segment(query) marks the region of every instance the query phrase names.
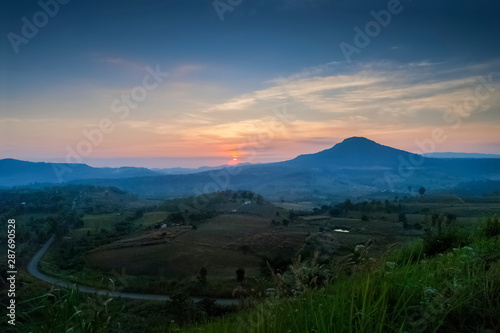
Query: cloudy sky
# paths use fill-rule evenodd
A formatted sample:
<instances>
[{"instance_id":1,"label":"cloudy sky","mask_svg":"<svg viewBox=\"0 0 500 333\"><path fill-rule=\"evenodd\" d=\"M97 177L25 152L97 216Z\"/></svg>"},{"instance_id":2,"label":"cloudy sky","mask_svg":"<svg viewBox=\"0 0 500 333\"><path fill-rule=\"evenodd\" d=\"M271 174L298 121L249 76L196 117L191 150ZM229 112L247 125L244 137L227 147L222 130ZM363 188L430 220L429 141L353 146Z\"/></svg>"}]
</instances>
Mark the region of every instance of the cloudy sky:
<instances>
[{"instance_id":1,"label":"cloudy sky","mask_svg":"<svg viewBox=\"0 0 500 333\"><path fill-rule=\"evenodd\" d=\"M348 137L365 136L380 143L415 152L442 151L500 153L500 5L495 1L438 1L271 0L131 0L109 1L53 0L29 1L5 0L0 13L1 46L0 51L0 157L36 161L77 161L99 166L191 167L252 162L278 161L328 148Z\"/></svg>"}]
</instances>

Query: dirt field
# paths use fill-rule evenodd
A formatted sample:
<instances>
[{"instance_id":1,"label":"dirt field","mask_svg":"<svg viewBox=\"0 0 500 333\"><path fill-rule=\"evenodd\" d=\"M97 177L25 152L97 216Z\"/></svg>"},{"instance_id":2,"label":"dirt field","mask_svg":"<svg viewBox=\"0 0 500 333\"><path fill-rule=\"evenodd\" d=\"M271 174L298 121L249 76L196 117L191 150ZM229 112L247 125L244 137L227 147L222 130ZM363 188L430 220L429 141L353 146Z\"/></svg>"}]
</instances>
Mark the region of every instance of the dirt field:
<instances>
[{"instance_id":1,"label":"dirt field","mask_svg":"<svg viewBox=\"0 0 500 333\"><path fill-rule=\"evenodd\" d=\"M228 214L211 219L194 230L189 227L173 227L151 231L141 236L125 241L116 242L91 252L87 258L91 265L103 270L120 269L125 268L129 274L136 274L161 275L170 276L195 275L201 267L208 267L211 276L225 277L234 275L234 271L239 267L245 267L248 275L256 275L260 260L256 255L239 249L238 244L251 234L264 234L269 227L269 219L255 216ZM153 244L156 239L158 244Z\"/></svg>"},{"instance_id":2,"label":"dirt field","mask_svg":"<svg viewBox=\"0 0 500 333\"><path fill-rule=\"evenodd\" d=\"M279 204L273 205L240 204L217 207L227 213L205 221L195 231L188 226L179 226L156 230L150 229L128 238L91 251L87 256L89 265L105 272L126 269L127 273L133 275L146 275L170 277L195 276L201 267L207 268L211 277L223 279L234 276L235 268L244 267L248 276L258 276L263 254L278 253L288 256L295 256L304 244L306 239L319 233L327 234L339 257L351 253L356 245L365 243L369 240L375 241L369 252L375 257L386 251L391 245L408 241L421 236L424 231L410 227L405 230L402 223L398 221L398 214L370 213L368 221L362 221L362 213L358 211L350 211L345 218L331 217L325 214L295 218L286 228L279 222L288 216L285 208L291 208L293 204ZM428 220L431 213L452 213L458 216L457 224L473 225L481 215L500 211L500 203L468 203L458 199L441 202L421 202L417 200L405 204L406 218L410 226L417 224L425 225L426 215L421 212L425 207L431 212L426 214ZM141 224L151 226L156 220L166 217L168 213L146 213ZM300 203L294 208L303 208L311 203ZM87 221L95 224L99 218L94 217ZM103 216L104 221L114 219L110 216Z\"/></svg>"}]
</instances>

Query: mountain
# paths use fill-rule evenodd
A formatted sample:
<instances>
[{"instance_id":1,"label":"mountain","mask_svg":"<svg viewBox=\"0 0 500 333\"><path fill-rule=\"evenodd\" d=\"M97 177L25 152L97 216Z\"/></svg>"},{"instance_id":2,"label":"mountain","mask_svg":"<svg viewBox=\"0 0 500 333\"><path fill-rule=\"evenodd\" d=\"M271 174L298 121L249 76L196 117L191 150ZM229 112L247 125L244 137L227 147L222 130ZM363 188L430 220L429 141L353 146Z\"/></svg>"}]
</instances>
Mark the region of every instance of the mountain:
<instances>
[{"instance_id":1,"label":"mountain","mask_svg":"<svg viewBox=\"0 0 500 333\"><path fill-rule=\"evenodd\" d=\"M158 175L160 174L145 168L122 167L120 168L94 168L85 164L70 164L56 163L34 162L23 161L14 159L2 159L0 162L0 186L6 187L24 185L35 183L62 183L77 179L127 178Z\"/></svg>"},{"instance_id":2,"label":"mountain","mask_svg":"<svg viewBox=\"0 0 500 333\"><path fill-rule=\"evenodd\" d=\"M304 167L329 168L349 168L397 167L401 158L408 159L418 156L414 154L401 150L382 145L363 137L351 137L337 144L331 148L314 154L301 155L291 161L285 162L291 165Z\"/></svg>"},{"instance_id":3,"label":"mountain","mask_svg":"<svg viewBox=\"0 0 500 333\"><path fill-rule=\"evenodd\" d=\"M435 153L429 153L423 154L423 156L431 158L500 158L500 154L493 154L471 153L465 153L443 152L437 152Z\"/></svg>"},{"instance_id":4,"label":"mountain","mask_svg":"<svg viewBox=\"0 0 500 333\"><path fill-rule=\"evenodd\" d=\"M197 168L183 168L179 167L175 168L156 168L150 169L161 174L170 175L190 174L203 172L208 171L218 170L230 167L232 166L226 164L226 165L215 166L213 167L204 166ZM249 165L252 163L241 163L237 165L243 166L241 165Z\"/></svg>"},{"instance_id":5,"label":"mountain","mask_svg":"<svg viewBox=\"0 0 500 333\"><path fill-rule=\"evenodd\" d=\"M405 151L382 145L366 138L351 137L330 148L314 154L301 155L289 161L264 164L240 165L190 174L160 175L153 171L133 168L129 170L112 169L106 170L87 170L88 166L82 165L69 175L74 178L69 183L102 186L112 186L141 196L166 198L187 197L215 192L228 189L237 190L249 190L262 195L271 200L301 200L326 202L348 197L361 198L378 196L393 199L395 194L408 195L417 195L410 190L423 186L429 191L453 191L465 183L479 185L465 186L469 194L479 195L499 191L495 186L500 186L500 159L452 159L428 158ZM95 173L100 177L91 177ZM138 172L138 176L131 175Z\"/></svg>"}]
</instances>

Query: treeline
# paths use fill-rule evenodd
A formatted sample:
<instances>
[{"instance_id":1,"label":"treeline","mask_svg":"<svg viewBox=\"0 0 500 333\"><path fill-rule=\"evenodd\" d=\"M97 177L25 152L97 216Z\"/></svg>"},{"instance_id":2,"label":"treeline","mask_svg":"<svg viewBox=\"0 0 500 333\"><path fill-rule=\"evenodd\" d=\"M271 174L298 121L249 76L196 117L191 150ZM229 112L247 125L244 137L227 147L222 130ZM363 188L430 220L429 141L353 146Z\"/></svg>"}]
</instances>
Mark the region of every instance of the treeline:
<instances>
[{"instance_id":1,"label":"treeline","mask_svg":"<svg viewBox=\"0 0 500 333\"><path fill-rule=\"evenodd\" d=\"M64 214L71 211L75 207L86 213L95 213L100 214L113 212L118 205L122 205L127 200L133 199L133 197L125 192L113 187L107 187L105 188L93 186L79 185L66 185L68 186L50 187L42 189L37 189L17 188L0 190L0 216L4 215L9 216L17 216L23 214Z\"/></svg>"},{"instance_id":2,"label":"treeline","mask_svg":"<svg viewBox=\"0 0 500 333\"><path fill-rule=\"evenodd\" d=\"M339 216L346 215L350 211L360 211L363 213L369 213L380 212L388 214L395 213L401 213L404 209L402 205L388 200L381 201L379 200L365 201L357 203L353 203L348 199L343 202L332 206L329 208L328 213L332 216Z\"/></svg>"},{"instance_id":3,"label":"treeline","mask_svg":"<svg viewBox=\"0 0 500 333\"><path fill-rule=\"evenodd\" d=\"M389 214L394 213L400 213L404 212L404 206L399 203L386 200L382 201L378 200L364 201L357 203L353 203L349 198L344 201L339 203L328 205L322 205L311 210L294 210L290 211L290 219L301 216L309 216L321 214L327 214L333 217L345 217L351 211L359 211L364 214L377 212Z\"/></svg>"},{"instance_id":4,"label":"treeline","mask_svg":"<svg viewBox=\"0 0 500 333\"><path fill-rule=\"evenodd\" d=\"M160 210L170 212L185 212L186 209L189 209L191 214L190 219L194 210L200 211L205 210L213 210L213 207L217 205L231 203L243 203L247 201L250 201L257 204L264 204L265 202L264 198L259 194L246 190L226 190L224 191L215 192L192 197L168 200L158 208Z\"/></svg>"}]
</instances>

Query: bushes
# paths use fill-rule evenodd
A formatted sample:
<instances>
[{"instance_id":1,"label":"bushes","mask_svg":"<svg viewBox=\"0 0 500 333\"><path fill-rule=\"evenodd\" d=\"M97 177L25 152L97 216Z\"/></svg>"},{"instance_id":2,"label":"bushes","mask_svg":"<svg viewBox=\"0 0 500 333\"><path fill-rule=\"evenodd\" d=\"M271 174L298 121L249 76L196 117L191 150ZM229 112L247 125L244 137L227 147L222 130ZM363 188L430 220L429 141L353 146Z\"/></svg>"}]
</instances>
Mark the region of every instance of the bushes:
<instances>
[{"instance_id":1,"label":"bushes","mask_svg":"<svg viewBox=\"0 0 500 333\"><path fill-rule=\"evenodd\" d=\"M474 237L471 232L457 227L452 226L442 227L441 221L443 221L440 216L435 216L434 228L426 228L423 239L424 243L423 253L429 257L437 254L446 252L454 248L458 248L466 246L470 244ZM500 235L500 221L499 217L495 215L487 218L481 223L478 229L479 231L476 236L480 238L481 237L492 238ZM448 214L447 218L450 219Z\"/></svg>"},{"instance_id":2,"label":"bushes","mask_svg":"<svg viewBox=\"0 0 500 333\"><path fill-rule=\"evenodd\" d=\"M411 243L375 263L369 261L365 264L374 268L360 271L348 276L341 275L326 287L316 291L296 289L300 292L293 297L272 299L252 309L206 324L181 330L188 333L203 332L209 333L228 332L272 332L276 333L299 332L437 332L500 332L498 317L500 302L498 295L500 291L500 263L498 259L498 239L484 237L479 234L448 227L440 233L433 233L426 235L427 246L433 244L440 252L445 248L468 241L470 246L458 247L444 255L419 260L425 247L424 241ZM308 268L297 262L296 268L302 277ZM491 258L489 265L484 258ZM395 262L386 262L391 258Z\"/></svg>"},{"instance_id":3,"label":"bushes","mask_svg":"<svg viewBox=\"0 0 500 333\"><path fill-rule=\"evenodd\" d=\"M113 325L110 323L111 315L108 310L108 305L113 299L99 296L88 297L83 295L75 289L53 289L50 292L38 297L33 298L22 302L29 306L30 310L20 314L23 319L28 318L17 324L26 332L83 332L96 333L109 331Z\"/></svg>"},{"instance_id":4,"label":"bushes","mask_svg":"<svg viewBox=\"0 0 500 333\"><path fill-rule=\"evenodd\" d=\"M262 257L260 265L260 272L262 276L270 277L274 273L282 273L287 270L292 262L292 258L283 254L278 252L270 253L263 256ZM269 271L268 262L274 271L274 272Z\"/></svg>"},{"instance_id":5,"label":"bushes","mask_svg":"<svg viewBox=\"0 0 500 333\"><path fill-rule=\"evenodd\" d=\"M491 238L500 235L500 220L499 216L495 215L496 216L491 216L487 218L480 228L480 234L481 234L486 237Z\"/></svg>"},{"instance_id":6,"label":"bushes","mask_svg":"<svg viewBox=\"0 0 500 333\"><path fill-rule=\"evenodd\" d=\"M239 283L240 282L244 281L245 277L245 269L243 268L239 268L235 271L236 275L236 279Z\"/></svg>"},{"instance_id":7,"label":"bushes","mask_svg":"<svg viewBox=\"0 0 500 333\"><path fill-rule=\"evenodd\" d=\"M437 254L443 253L452 249L462 247L470 244L471 240L471 235L467 232L463 230L456 228L447 228L446 230L439 232L435 233L432 229L426 229L424 236L424 254L429 257L433 256Z\"/></svg>"}]
</instances>

